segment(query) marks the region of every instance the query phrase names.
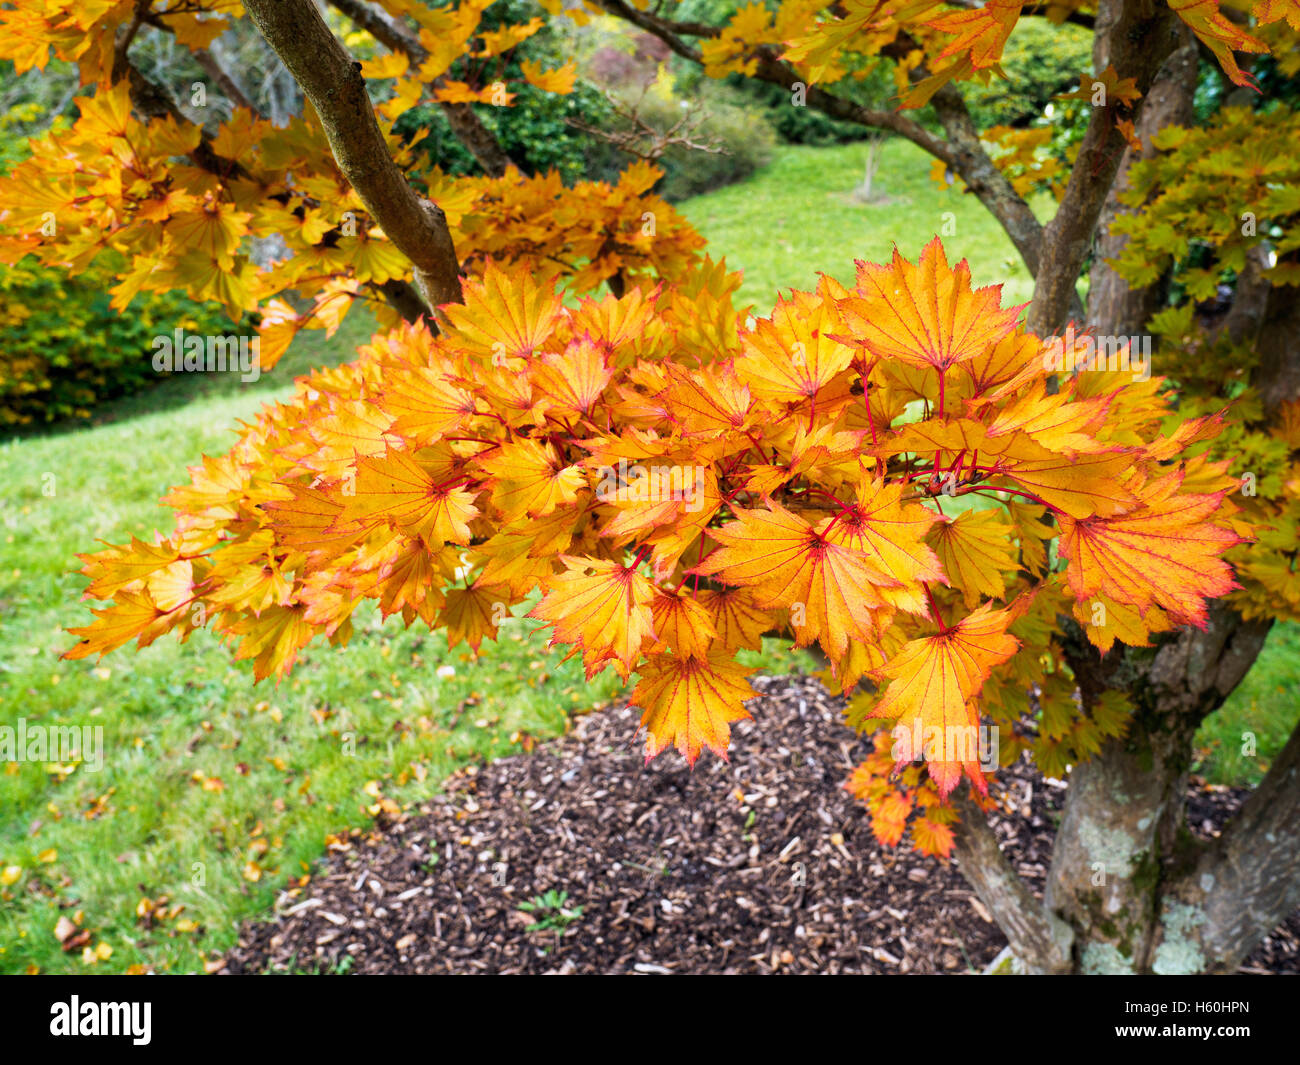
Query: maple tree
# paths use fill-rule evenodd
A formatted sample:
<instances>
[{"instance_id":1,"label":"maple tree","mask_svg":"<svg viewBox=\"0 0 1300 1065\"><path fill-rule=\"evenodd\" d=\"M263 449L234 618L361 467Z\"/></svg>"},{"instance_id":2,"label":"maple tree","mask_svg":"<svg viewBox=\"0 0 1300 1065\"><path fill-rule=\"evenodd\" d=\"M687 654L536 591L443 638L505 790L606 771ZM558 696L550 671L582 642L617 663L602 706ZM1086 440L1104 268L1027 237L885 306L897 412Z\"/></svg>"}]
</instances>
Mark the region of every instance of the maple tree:
<instances>
[{"instance_id":1,"label":"maple tree","mask_svg":"<svg viewBox=\"0 0 1300 1065\"><path fill-rule=\"evenodd\" d=\"M475 116L473 103L509 107L512 90L488 72L542 22L482 30L486 1L336 0L332 8L377 46L358 63L308 0L204 0L178 8L133 0L45 0L0 11L0 54L24 70L56 56L81 68L80 118L45 137L1 185L0 256L80 269L110 252L129 263L112 292L120 310L140 291L182 291L258 317L264 369L305 329L333 330L356 299L370 300L382 327L353 363L306 377L164 500L177 514L172 534L83 555L96 621L78 629L72 659L211 626L263 677L284 674L315 636L343 645L363 600L478 649L520 603L594 674L613 667L643 712L647 753L723 754L752 693L736 654L774 632L820 650L852 723L878 739L849 781L882 841L955 858L1007 935L1018 965L1041 972L1230 969L1300 901L1300 739L1292 738L1235 827L1209 847L1190 843L1182 809L1192 736L1247 672L1274 619L1300 617L1300 354L1297 350L1295 117L1288 107L1229 108L1198 128L1191 107L1201 47L1236 87L1255 84L1247 56L1268 56L1290 78L1300 12L1294 3L956 2L749 3L718 24L677 21L623 0L543 1L550 16L612 15L654 35L713 77L736 74L787 87L798 104L911 139L994 213L1036 279L1029 308L1003 307L998 287L977 288L936 236L884 263L859 263L852 288L827 276L758 317L733 304L740 280L653 190L657 171L639 163L614 186L519 173ZM1077 94L1093 111L1068 169L1035 131L975 127L959 86L998 75L1001 51L1021 17L1088 25L1097 41ZM244 106L214 128L194 123L132 64L131 44L143 29L200 52L245 9L307 97L302 114L280 127ZM975 735L996 727L1002 765L1026 755L1072 784L1044 901L1038 901L1001 854L985 815L997 803ZM1058 333L1071 321L1113 336L1160 335L1161 377L1061 365ZM394 121L426 98L440 105L484 174L452 179L392 132ZM1237 295L1227 321L1205 327L1194 306L1229 271ZM855 102L853 84L884 63L899 97L875 107ZM531 85L564 94L577 71L523 66ZM259 266L248 243L275 233L286 252ZM1041 188L1059 201L1045 226L1026 199ZM1086 308L1075 284L1091 266Z\"/></svg>"}]
</instances>

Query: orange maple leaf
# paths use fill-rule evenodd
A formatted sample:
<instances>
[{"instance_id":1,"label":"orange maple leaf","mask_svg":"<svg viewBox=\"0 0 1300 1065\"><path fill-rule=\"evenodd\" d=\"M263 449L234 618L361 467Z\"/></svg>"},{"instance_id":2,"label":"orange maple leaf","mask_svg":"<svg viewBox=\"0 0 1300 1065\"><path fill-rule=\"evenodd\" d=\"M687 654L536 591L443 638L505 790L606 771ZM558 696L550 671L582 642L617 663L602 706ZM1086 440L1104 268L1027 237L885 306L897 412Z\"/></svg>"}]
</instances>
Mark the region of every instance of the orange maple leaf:
<instances>
[{"instance_id":1,"label":"orange maple leaf","mask_svg":"<svg viewBox=\"0 0 1300 1065\"><path fill-rule=\"evenodd\" d=\"M274 673L281 677L292 668L298 653L315 636L315 631L304 617L305 609L302 605L288 606L275 606L265 609L259 617L243 616L227 630L244 636L235 654L237 660L254 659L254 677L259 681Z\"/></svg>"},{"instance_id":2,"label":"orange maple leaf","mask_svg":"<svg viewBox=\"0 0 1300 1065\"><path fill-rule=\"evenodd\" d=\"M914 821L911 828L914 846L917 851L929 857L948 858L955 840L953 830L947 825L933 820L925 816L919 816Z\"/></svg>"},{"instance_id":3,"label":"orange maple leaf","mask_svg":"<svg viewBox=\"0 0 1300 1065\"><path fill-rule=\"evenodd\" d=\"M967 609L975 607L984 597L1002 598L1007 590L1001 573L1015 571L1018 567L1012 525L1001 520L999 512L989 510L963 512L953 518L944 518L931 533L932 543L950 578L961 592Z\"/></svg>"},{"instance_id":4,"label":"orange maple leaf","mask_svg":"<svg viewBox=\"0 0 1300 1065\"><path fill-rule=\"evenodd\" d=\"M427 367L418 367L409 373L393 373L385 376L384 390L380 400L382 408L396 418L390 431L414 444L431 443L460 426L476 410L473 394L437 370Z\"/></svg>"},{"instance_id":5,"label":"orange maple leaf","mask_svg":"<svg viewBox=\"0 0 1300 1065\"><path fill-rule=\"evenodd\" d=\"M896 607L924 616L930 616L924 592L923 582L948 582L939 560L925 541L926 533L939 516L926 507L913 503L901 503L904 484L885 484L881 479L864 479L858 487L856 502L829 535L833 541L861 551L871 566L894 580L894 585L880 588L882 597Z\"/></svg>"},{"instance_id":6,"label":"orange maple leaf","mask_svg":"<svg viewBox=\"0 0 1300 1065\"><path fill-rule=\"evenodd\" d=\"M813 402L819 410L827 411L833 404L851 399L848 381L842 379L833 391L830 386L851 364L853 350L831 334L842 330L842 324L831 302L813 294L796 293L777 304L770 318L758 320L753 331L741 334L744 356L736 360L735 371L755 398L785 403Z\"/></svg>"},{"instance_id":7,"label":"orange maple leaf","mask_svg":"<svg viewBox=\"0 0 1300 1065\"><path fill-rule=\"evenodd\" d=\"M936 236L924 249L917 264L910 263L895 249L890 265L858 262L856 295L840 301L840 310L851 335L838 338L867 349L873 356L943 371L952 366L976 358L1014 331L1021 307L1000 308L1001 285L971 290L969 268L965 259L950 269L941 241Z\"/></svg>"},{"instance_id":8,"label":"orange maple leaf","mask_svg":"<svg viewBox=\"0 0 1300 1065\"><path fill-rule=\"evenodd\" d=\"M1019 18L1024 5L1022 0L989 0L977 9L950 13L929 21L927 25L941 32L959 35L939 54L938 59L945 59L964 54L968 57L973 68L977 70L996 65L1001 57L1004 46Z\"/></svg>"},{"instance_id":9,"label":"orange maple leaf","mask_svg":"<svg viewBox=\"0 0 1300 1065\"><path fill-rule=\"evenodd\" d=\"M774 627L774 620L769 613L760 609L754 604L752 591L738 587L725 587L716 589L703 589L698 593L697 600L708 612L722 645L729 649L746 649L757 650L761 648L763 635Z\"/></svg>"},{"instance_id":10,"label":"orange maple leaf","mask_svg":"<svg viewBox=\"0 0 1300 1065\"><path fill-rule=\"evenodd\" d=\"M708 533L722 545L691 572L715 576L727 583L752 587L759 608L791 607L797 646L804 646L816 639L833 659L842 658L851 639L873 641L878 628L874 614L884 603L880 589L900 583L870 566L863 552L829 540L825 532L833 519L826 518L815 527L802 517L769 500L768 510L736 510L737 521Z\"/></svg>"},{"instance_id":11,"label":"orange maple leaf","mask_svg":"<svg viewBox=\"0 0 1300 1065\"><path fill-rule=\"evenodd\" d=\"M1184 474L1178 468L1135 490L1141 504L1130 512L1113 517L1095 516L1077 520L1061 514L1060 555L1068 560L1066 574L1070 590L1078 601L1100 594L1135 608L1140 616L1154 605L1166 611L1175 624L1206 625L1206 599L1222 597L1237 586L1231 567L1220 557L1229 547L1242 542L1241 536L1209 520L1219 507L1223 494L1179 493Z\"/></svg>"},{"instance_id":12,"label":"orange maple leaf","mask_svg":"<svg viewBox=\"0 0 1300 1065\"><path fill-rule=\"evenodd\" d=\"M85 564L81 572L92 580L82 597L104 600L111 599L124 588L146 580L150 575L169 566L180 557L180 552L170 540L164 540L157 544L149 544L132 536L130 544L123 546L108 546L104 551L78 555Z\"/></svg>"},{"instance_id":13,"label":"orange maple leaf","mask_svg":"<svg viewBox=\"0 0 1300 1065\"><path fill-rule=\"evenodd\" d=\"M888 846L895 846L900 842L907 825L907 821L913 807L912 801L906 793L895 792L891 791L871 808L871 822L873 833L882 844Z\"/></svg>"},{"instance_id":14,"label":"orange maple leaf","mask_svg":"<svg viewBox=\"0 0 1300 1065\"><path fill-rule=\"evenodd\" d=\"M1253 76L1242 71L1236 62L1233 51L1264 53L1269 51L1267 44L1237 26L1221 13L1218 0L1169 0L1169 6L1192 30L1197 37L1218 59L1223 70L1236 85L1255 88L1256 82Z\"/></svg>"},{"instance_id":15,"label":"orange maple leaf","mask_svg":"<svg viewBox=\"0 0 1300 1065\"><path fill-rule=\"evenodd\" d=\"M911 452L919 456L953 457L962 452L972 460L978 459L981 479L992 479L994 491L1002 477L1031 492L1054 509L1079 517L1120 514L1132 506L1135 498L1122 485L1123 474L1133 465L1133 455L1120 449L1088 454L1051 450L1020 429L994 435L988 426L966 417L909 424L873 451L883 455Z\"/></svg>"},{"instance_id":16,"label":"orange maple leaf","mask_svg":"<svg viewBox=\"0 0 1300 1065\"><path fill-rule=\"evenodd\" d=\"M945 798L959 782L963 769L980 791L988 790L979 767L977 737L979 714L974 702L993 667L1008 660L1019 649L1020 641L1006 631L1019 612L1009 608L995 611L986 603L955 625L928 636L909 641L889 662L874 672L891 682L866 717L897 718L895 729L896 769L924 755L930 775Z\"/></svg>"},{"instance_id":17,"label":"orange maple leaf","mask_svg":"<svg viewBox=\"0 0 1300 1065\"><path fill-rule=\"evenodd\" d=\"M477 457L477 462L488 475L492 502L502 513L502 520L509 524L525 517L544 517L560 507L575 502L580 487L585 487L587 482L583 469L577 465L565 466L553 444L537 440L525 439L509 443Z\"/></svg>"},{"instance_id":18,"label":"orange maple leaf","mask_svg":"<svg viewBox=\"0 0 1300 1065\"><path fill-rule=\"evenodd\" d=\"M669 648L680 654L694 654L703 656L718 639L718 633L707 608L680 588L675 591L658 588L652 604L653 623L661 647Z\"/></svg>"},{"instance_id":19,"label":"orange maple leaf","mask_svg":"<svg viewBox=\"0 0 1300 1065\"><path fill-rule=\"evenodd\" d=\"M97 619L88 626L68 629L69 633L83 638L61 656L65 659L74 660L94 654L104 655L132 639L137 639L137 647L146 647L171 627L173 621L170 615L163 613L146 593L122 591L116 594L115 601L104 609L91 609Z\"/></svg>"},{"instance_id":20,"label":"orange maple leaf","mask_svg":"<svg viewBox=\"0 0 1300 1065\"><path fill-rule=\"evenodd\" d=\"M655 587L635 570L613 561L561 556L567 572L551 577L546 583L547 593L528 616L551 623L554 631L551 644L567 643L583 649L588 678L592 677L612 660L625 681L639 659L643 642L654 638L654 621L651 605L655 597Z\"/></svg>"},{"instance_id":21,"label":"orange maple leaf","mask_svg":"<svg viewBox=\"0 0 1300 1065\"><path fill-rule=\"evenodd\" d=\"M439 614L439 621L447 630L449 648L463 640L477 653L484 637L495 638L499 622L506 617L509 600L508 589L476 581L473 585L466 588L451 588L446 591L446 600Z\"/></svg>"},{"instance_id":22,"label":"orange maple leaf","mask_svg":"<svg viewBox=\"0 0 1300 1065\"><path fill-rule=\"evenodd\" d=\"M522 60L521 69L527 81L532 85L545 91L561 94L567 94L573 91L576 75L576 63L571 61L555 69L543 70L540 61Z\"/></svg>"},{"instance_id":23,"label":"orange maple leaf","mask_svg":"<svg viewBox=\"0 0 1300 1065\"><path fill-rule=\"evenodd\" d=\"M545 342L563 314L562 298L555 293L553 284L539 286L530 271L508 272L493 263L487 263L481 282L466 281L463 285L465 304L448 304L443 309L461 341L471 343L481 351L500 361L509 358L529 358Z\"/></svg>"},{"instance_id":24,"label":"orange maple leaf","mask_svg":"<svg viewBox=\"0 0 1300 1065\"><path fill-rule=\"evenodd\" d=\"M588 414L612 378L612 372L608 366L604 350L586 334L568 344L563 353L549 352L542 355L540 360L533 363L532 376L536 391L545 396L544 407L572 416Z\"/></svg>"},{"instance_id":25,"label":"orange maple leaf","mask_svg":"<svg viewBox=\"0 0 1300 1065\"><path fill-rule=\"evenodd\" d=\"M725 652L711 652L707 656L655 654L638 669L641 678L631 697L632 704L643 709L641 723L647 730L647 761L672 744L691 765L697 760L703 748L707 747L725 760L730 731L729 722L750 717L743 703L756 695L745 677L755 670L738 664Z\"/></svg>"},{"instance_id":26,"label":"orange maple leaf","mask_svg":"<svg viewBox=\"0 0 1300 1065\"><path fill-rule=\"evenodd\" d=\"M390 450L386 456L366 458L358 462L353 496L344 495L344 504L337 521L343 527L355 521L370 526L383 521L409 535L422 537L434 551L448 542L467 544L470 538L469 524L480 512L473 504L476 493L463 487L451 487L439 483L410 453Z\"/></svg>"}]
</instances>

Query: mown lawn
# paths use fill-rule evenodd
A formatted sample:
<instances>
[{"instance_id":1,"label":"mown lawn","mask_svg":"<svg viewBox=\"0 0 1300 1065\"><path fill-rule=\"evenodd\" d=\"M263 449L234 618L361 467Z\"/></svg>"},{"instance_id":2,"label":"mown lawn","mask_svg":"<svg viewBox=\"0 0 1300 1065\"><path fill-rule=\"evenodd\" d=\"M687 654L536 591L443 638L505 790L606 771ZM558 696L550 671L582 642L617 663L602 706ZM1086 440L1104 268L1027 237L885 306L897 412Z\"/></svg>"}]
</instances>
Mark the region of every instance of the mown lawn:
<instances>
[{"instance_id":1,"label":"mown lawn","mask_svg":"<svg viewBox=\"0 0 1300 1065\"><path fill-rule=\"evenodd\" d=\"M976 285L1002 284L1003 305L1025 303L1032 297L1032 280L1007 236L973 195L941 187L930 178L930 157L908 142L894 138L885 143L873 185L873 203L858 203L850 193L862 180L867 148L860 144L823 148L787 147L779 149L772 163L750 180L696 197L682 205L683 212L709 241L713 255L725 255L729 268L744 270L745 280L738 297L740 304L753 303L758 314L768 313L779 291L814 288L822 271L851 286L857 261L888 262L895 244L902 255L914 262L925 244L939 234L952 263L966 257ZM1052 200L1045 196L1033 204L1044 220L1052 210Z\"/></svg>"},{"instance_id":2,"label":"mown lawn","mask_svg":"<svg viewBox=\"0 0 1300 1065\"><path fill-rule=\"evenodd\" d=\"M307 874L333 834L369 823L380 799L412 804L458 767L563 731L570 712L592 708L618 694L614 677L585 682L580 665L547 651L532 622L508 622L506 638L475 656L437 635L371 616L344 651L313 644L286 682L253 685L251 670L206 632L180 646L169 636L143 651L121 650L101 661L62 662L57 656L74 641L62 629L88 621L74 554L170 527L170 514L156 502L202 454L220 454L234 438L229 428L286 390L291 374L347 358L369 333L364 313L353 312L333 340L306 333L276 370L253 386L211 376L186 376L102 411L99 425L38 434L0 446L0 722L103 726L104 769L17 761L0 770L0 972L119 971L133 967L196 972L231 943L241 919L266 911L289 880ZM1006 280L1005 299L1028 300L1030 282L1006 240L974 199L934 187L923 160L908 145L887 145L876 186L891 202L860 207L847 196L860 177L862 148L786 149L752 181L689 201L681 209L746 276L742 299L766 313L778 288L814 285L819 268L851 282L854 258L884 259L895 241L909 258L954 215L955 234L944 238L954 256L969 256L978 283ZM1277 631L1257 668L1203 737L1212 779L1251 779L1285 738L1300 698L1295 626ZM750 663L778 671L812 666L807 656L770 645ZM65 953L54 934L62 916L89 934L82 946ZM1239 757L1243 729L1259 735L1257 757Z\"/></svg>"}]
</instances>

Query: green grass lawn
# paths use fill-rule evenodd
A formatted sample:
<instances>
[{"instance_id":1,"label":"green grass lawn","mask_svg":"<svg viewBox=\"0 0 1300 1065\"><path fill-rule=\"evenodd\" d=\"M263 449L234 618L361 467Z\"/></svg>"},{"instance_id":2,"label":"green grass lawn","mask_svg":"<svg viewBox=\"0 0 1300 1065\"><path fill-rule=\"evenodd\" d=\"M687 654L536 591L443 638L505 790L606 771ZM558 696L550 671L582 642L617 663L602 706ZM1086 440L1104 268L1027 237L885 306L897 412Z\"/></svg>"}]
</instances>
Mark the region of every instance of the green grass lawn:
<instances>
[{"instance_id":1,"label":"green grass lawn","mask_svg":"<svg viewBox=\"0 0 1300 1065\"><path fill-rule=\"evenodd\" d=\"M1254 785L1260 781L1272 759L1280 753L1300 717L1300 624L1282 623L1271 629L1264 649L1249 673L1220 710L1208 718L1197 734L1198 772L1215 784Z\"/></svg>"},{"instance_id":2,"label":"green grass lawn","mask_svg":"<svg viewBox=\"0 0 1300 1065\"><path fill-rule=\"evenodd\" d=\"M457 767L563 731L570 712L593 707L618 694L612 676L587 683L577 662L561 663L531 622L512 621L499 644L486 643L477 662L463 646L449 650L444 636L362 617L346 651L313 644L286 682L253 685L251 669L206 632L179 646L170 635L142 652L124 648L101 661L62 662L57 656L74 642L62 629L88 621L74 554L171 527L170 514L156 502L202 454L221 454L233 440L232 426L287 390L290 375L345 359L369 334L366 315L354 311L333 340L305 333L277 369L250 387L231 377L189 375L102 409L94 426L46 431L0 444L0 722L102 726L105 768L18 762L0 768L0 972L121 971L135 965L162 971L194 971L231 944L240 920L268 911L278 892L320 858L330 835L370 823L379 799L414 803ZM1008 300L1027 300L1030 283L1005 239L973 198L937 189L913 148L890 142L876 181L891 203L860 207L846 197L861 173L861 148L784 149L772 166L748 182L689 201L682 210L746 276L742 297L766 313L778 288L814 285L819 268L851 281L853 258L885 259L894 240L911 259L953 211L957 232L944 239L953 253L970 257L977 282L1007 281ZM1296 714L1298 630L1293 626L1277 630L1258 666L1203 738L1212 779L1249 779L1279 746ZM771 644L749 663L781 672L812 660ZM61 917L89 933L84 945L65 953L54 934ZM1244 729L1260 736L1257 756L1237 757Z\"/></svg>"},{"instance_id":3,"label":"green grass lawn","mask_svg":"<svg viewBox=\"0 0 1300 1065\"><path fill-rule=\"evenodd\" d=\"M973 195L941 187L930 178L930 157L909 142L894 137L883 146L870 204L857 203L851 194L862 178L867 148L859 143L828 148L780 147L772 164L749 180L692 199L681 205L681 210L709 241L712 255L725 255L729 268L743 270L745 279L737 300L741 304L752 303L760 316L769 312L779 290L814 288L822 271L851 286L855 260L887 263L896 244L902 256L914 261L931 238L940 235L951 262L968 259L975 285L1003 284L1003 305L1025 303L1032 297L1032 279L1003 230ZM1054 204L1046 195L1033 203L1041 219L1049 216Z\"/></svg>"}]
</instances>

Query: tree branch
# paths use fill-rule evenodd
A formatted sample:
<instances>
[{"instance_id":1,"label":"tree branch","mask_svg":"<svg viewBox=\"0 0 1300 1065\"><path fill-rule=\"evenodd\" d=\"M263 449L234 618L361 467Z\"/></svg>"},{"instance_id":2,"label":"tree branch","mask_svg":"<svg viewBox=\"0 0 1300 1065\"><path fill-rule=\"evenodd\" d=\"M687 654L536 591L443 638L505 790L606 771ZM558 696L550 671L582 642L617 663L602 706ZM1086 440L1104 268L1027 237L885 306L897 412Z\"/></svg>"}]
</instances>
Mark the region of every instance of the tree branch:
<instances>
[{"instance_id":1,"label":"tree branch","mask_svg":"<svg viewBox=\"0 0 1300 1065\"><path fill-rule=\"evenodd\" d=\"M370 282L369 287L376 292L408 323L415 323L425 317L427 312L419 295L412 284L402 279L393 278L380 283Z\"/></svg>"},{"instance_id":2,"label":"tree branch","mask_svg":"<svg viewBox=\"0 0 1300 1065\"><path fill-rule=\"evenodd\" d=\"M1039 273L1026 322L1027 330L1045 338L1056 333L1064 326L1077 295L1076 284L1091 247L1101 213L1127 147L1127 140L1119 128L1116 108L1095 106L1057 213L1044 229ZM1184 24L1165 5L1151 6L1141 0L1100 0L1093 52L1094 69L1100 71L1112 65L1120 78L1134 77L1138 91L1145 96L1163 64L1179 43L1178 28Z\"/></svg>"},{"instance_id":3,"label":"tree branch","mask_svg":"<svg viewBox=\"0 0 1300 1065\"><path fill-rule=\"evenodd\" d=\"M1253 380L1268 416L1275 417L1281 404L1300 397L1300 302L1287 285L1272 285L1268 292L1257 342L1259 364Z\"/></svg>"},{"instance_id":4,"label":"tree branch","mask_svg":"<svg viewBox=\"0 0 1300 1065\"><path fill-rule=\"evenodd\" d=\"M192 124L166 92L148 79L125 56L122 61L123 75L129 79L129 90L133 106L146 118L170 117L183 127ZM212 137L200 127L200 141L189 157L198 167L225 180L235 177L248 177L248 173L239 162L220 155L212 147Z\"/></svg>"},{"instance_id":5,"label":"tree branch","mask_svg":"<svg viewBox=\"0 0 1300 1065\"><path fill-rule=\"evenodd\" d=\"M193 53L195 61L214 81L235 107L245 108L259 117L265 117L225 69L210 48L204 48ZM142 21L146 24L161 32L175 35L174 27L164 18L169 12L159 12L145 11Z\"/></svg>"},{"instance_id":6,"label":"tree branch","mask_svg":"<svg viewBox=\"0 0 1300 1065\"><path fill-rule=\"evenodd\" d=\"M311 0L246 0L245 6L263 36L280 57L318 113L337 164L370 213L401 252L414 264L415 287L430 310L441 304L462 301L458 260L443 210L417 194L395 162L380 131L359 67L326 25Z\"/></svg>"},{"instance_id":7,"label":"tree branch","mask_svg":"<svg viewBox=\"0 0 1300 1065\"><path fill-rule=\"evenodd\" d=\"M754 54L758 64L753 78L791 90L803 84L805 104L836 120L897 133L941 161L961 177L1007 232L1032 275L1037 273L1042 228L1027 204L988 157L958 91L950 86L936 94L935 106L949 140L934 135L900 111L869 108L804 82L790 65L780 60L772 48L760 47ZM702 55L685 37L708 38L719 36L720 29L711 25L670 21L639 10L626 0L597 0L607 12L656 36L678 55L702 65ZM911 49L910 38L899 45L900 54Z\"/></svg>"},{"instance_id":8,"label":"tree branch","mask_svg":"<svg viewBox=\"0 0 1300 1065\"><path fill-rule=\"evenodd\" d=\"M438 102L454 134L488 176L501 177L514 164L491 131L482 122L469 104ZM429 53L416 37L362 0L329 0L330 4L360 28L365 30L391 51L405 53L416 66L428 60ZM440 76L432 84L436 90L445 79Z\"/></svg>"},{"instance_id":9,"label":"tree branch","mask_svg":"<svg viewBox=\"0 0 1300 1065\"><path fill-rule=\"evenodd\" d=\"M142 23L148 15L151 0L136 0L131 20L119 30L114 45L114 58L110 74L110 80L115 83L125 76L128 62L127 56L131 45Z\"/></svg>"},{"instance_id":10,"label":"tree branch","mask_svg":"<svg viewBox=\"0 0 1300 1065\"><path fill-rule=\"evenodd\" d=\"M1134 162L1152 158L1158 153L1150 138L1166 126L1190 124L1193 118L1193 103L1197 78L1196 37L1184 26L1180 32L1181 42L1156 75L1135 125L1143 146L1141 151L1127 148L1107 196L1098 222L1088 296L1087 323L1102 335L1134 335L1144 332L1151 316L1163 306L1168 292L1168 275L1153 284L1138 288L1129 285L1107 262L1122 253L1128 237L1110 230L1117 218L1135 210L1120 203L1119 196L1127 186L1129 172Z\"/></svg>"},{"instance_id":11,"label":"tree branch","mask_svg":"<svg viewBox=\"0 0 1300 1065\"><path fill-rule=\"evenodd\" d=\"M770 49L758 49L756 79L791 90L797 85L804 86L806 104L833 118L868 127L886 129L899 134L951 166L956 167L956 155L943 140L932 135L920 125L899 112L868 108L804 83L792 67L778 59ZM702 56L698 50L683 40L683 35L713 37L719 34L719 28L693 23L676 23L639 10L624 0L598 0L599 5L612 15L637 26L657 37L683 58L702 64Z\"/></svg>"},{"instance_id":12,"label":"tree branch","mask_svg":"<svg viewBox=\"0 0 1300 1065\"><path fill-rule=\"evenodd\" d=\"M1043 228L1025 200L1016 191L1007 177L998 169L981 144L978 131L960 93L951 83L935 92L931 102L953 148L955 157L953 168L1002 226L1016 247L1032 276L1038 274Z\"/></svg>"},{"instance_id":13,"label":"tree branch","mask_svg":"<svg viewBox=\"0 0 1300 1065\"><path fill-rule=\"evenodd\" d=\"M964 790L954 792L950 800L961 817L955 832L954 854L959 870L974 890L1007 938L1013 953L1028 970L1041 973L1066 972L1070 970L1073 932L1035 896L1001 851L996 836L985 814Z\"/></svg>"},{"instance_id":14,"label":"tree branch","mask_svg":"<svg viewBox=\"0 0 1300 1065\"><path fill-rule=\"evenodd\" d=\"M1066 15L1063 21L1089 29L1094 29L1096 22L1095 17L1091 14L1075 11ZM1026 5L1021 12L1021 17L1051 17L1052 7L1044 3ZM963 8L970 10L977 10L983 6L978 0L946 0L951 6Z\"/></svg>"},{"instance_id":15,"label":"tree branch","mask_svg":"<svg viewBox=\"0 0 1300 1065\"><path fill-rule=\"evenodd\" d=\"M251 101L229 73L221 65L215 56L207 49L201 49L195 55L195 60L216 83L226 97L235 107L244 108L259 117L265 117Z\"/></svg>"}]
</instances>

